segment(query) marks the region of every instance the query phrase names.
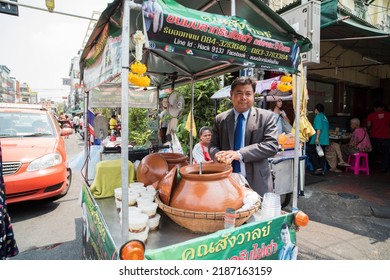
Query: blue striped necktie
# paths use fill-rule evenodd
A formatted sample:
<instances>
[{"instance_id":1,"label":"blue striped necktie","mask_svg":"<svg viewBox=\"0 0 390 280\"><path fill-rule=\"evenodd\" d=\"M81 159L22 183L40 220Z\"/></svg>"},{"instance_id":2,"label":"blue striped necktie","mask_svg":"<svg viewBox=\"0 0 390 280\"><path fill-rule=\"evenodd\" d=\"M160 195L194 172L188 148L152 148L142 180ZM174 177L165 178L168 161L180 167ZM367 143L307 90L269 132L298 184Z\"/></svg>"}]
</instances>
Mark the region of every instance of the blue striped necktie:
<instances>
[{"instance_id":1,"label":"blue striped necktie","mask_svg":"<svg viewBox=\"0 0 390 280\"><path fill-rule=\"evenodd\" d=\"M242 146L243 130L243 126L245 118L244 117L242 113L240 113L237 119L237 122L234 134L234 149L235 151L239 150ZM234 160L232 164L233 164L233 172L236 173L240 173L241 170L240 165L240 161L238 160Z\"/></svg>"}]
</instances>

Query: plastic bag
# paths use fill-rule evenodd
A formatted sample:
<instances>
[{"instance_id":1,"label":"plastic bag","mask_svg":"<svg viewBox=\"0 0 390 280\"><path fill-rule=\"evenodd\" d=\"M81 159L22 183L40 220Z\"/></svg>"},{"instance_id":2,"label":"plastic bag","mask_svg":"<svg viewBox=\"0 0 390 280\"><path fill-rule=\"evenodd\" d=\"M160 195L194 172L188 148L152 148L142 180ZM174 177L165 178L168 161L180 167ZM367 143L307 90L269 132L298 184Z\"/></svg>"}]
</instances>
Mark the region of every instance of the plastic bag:
<instances>
[{"instance_id":1,"label":"plastic bag","mask_svg":"<svg viewBox=\"0 0 390 280\"><path fill-rule=\"evenodd\" d=\"M171 134L172 138L172 142L171 140L172 145L172 149L174 153L178 153L183 154L183 150L179 140L177 136L176 137L176 133L172 132Z\"/></svg>"},{"instance_id":2,"label":"plastic bag","mask_svg":"<svg viewBox=\"0 0 390 280\"><path fill-rule=\"evenodd\" d=\"M324 152L322 148L319 144L316 144L316 151L319 157L323 157L324 156Z\"/></svg>"}]
</instances>

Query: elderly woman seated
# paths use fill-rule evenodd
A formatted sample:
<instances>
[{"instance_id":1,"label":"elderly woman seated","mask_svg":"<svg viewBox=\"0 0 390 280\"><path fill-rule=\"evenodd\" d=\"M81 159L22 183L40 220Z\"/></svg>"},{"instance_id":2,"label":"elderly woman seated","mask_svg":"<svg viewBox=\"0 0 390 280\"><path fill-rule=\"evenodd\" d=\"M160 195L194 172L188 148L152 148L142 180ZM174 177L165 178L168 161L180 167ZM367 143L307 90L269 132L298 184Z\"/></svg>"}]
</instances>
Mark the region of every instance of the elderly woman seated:
<instances>
[{"instance_id":1,"label":"elderly woman seated","mask_svg":"<svg viewBox=\"0 0 390 280\"><path fill-rule=\"evenodd\" d=\"M331 144L327 147L325 155L328 162L330 166L330 171L337 172L343 172L337 168L337 165L346 167L347 166L351 166L346 162L349 155L354 154L358 152L370 152L372 149L370 141L369 136L365 128L360 128L360 121L357 117L350 120L350 126L353 132L350 140L348 144L341 145L335 142L331 142Z\"/></svg>"}]
</instances>

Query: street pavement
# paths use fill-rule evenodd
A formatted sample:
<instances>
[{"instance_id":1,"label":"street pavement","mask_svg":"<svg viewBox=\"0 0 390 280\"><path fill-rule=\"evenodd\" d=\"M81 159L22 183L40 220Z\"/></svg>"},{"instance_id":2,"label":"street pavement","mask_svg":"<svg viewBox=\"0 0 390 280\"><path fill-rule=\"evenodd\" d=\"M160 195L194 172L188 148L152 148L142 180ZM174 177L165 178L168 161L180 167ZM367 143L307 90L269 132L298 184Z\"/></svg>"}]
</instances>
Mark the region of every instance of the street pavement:
<instances>
[{"instance_id":1,"label":"street pavement","mask_svg":"<svg viewBox=\"0 0 390 280\"><path fill-rule=\"evenodd\" d=\"M298 198L298 208L308 214L310 219L308 226L301 228L297 235L297 241L299 248L298 259L305 260L390 260L390 174L372 170L369 175L355 175L351 172L337 173L328 172L323 176L306 175L305 196Z\"/></svg>"},{"instance_id":2,"label":"street pavement","mask_svg":"<svg viewBox=\"0 0 390 280\"><path fill-rule=\"evenodd\" d=\"M8 209L11 215L16 240L20 253L16 256L9 259L11 260L82 260L82 213L79 201L82 178L79 171L73 170L71 186L66 196L52 203L29 202L21 203L17 205L13 204L9 205ZM68 162L70 162L83 150L83 143L79 134L71 134L69 138L65 138Z\"/></svg>"}]
</instances>

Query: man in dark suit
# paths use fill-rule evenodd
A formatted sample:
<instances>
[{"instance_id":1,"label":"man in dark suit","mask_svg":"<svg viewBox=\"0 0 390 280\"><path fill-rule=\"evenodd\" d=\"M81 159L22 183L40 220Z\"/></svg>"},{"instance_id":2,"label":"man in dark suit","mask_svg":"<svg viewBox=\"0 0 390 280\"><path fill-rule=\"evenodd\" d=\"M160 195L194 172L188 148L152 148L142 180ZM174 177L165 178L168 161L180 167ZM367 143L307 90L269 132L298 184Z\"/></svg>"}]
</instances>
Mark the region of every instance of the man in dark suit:
<instances>
[{"instance_id":1,"label":"man in dark suit","mask_svg":"<svg viewBox=\"0 0 390 280\"><path fill-rule=\"evenodd\" d=\"M229 164L236 160L239 161L240 169L239 173L246 178L251 188L262 196L267 192L273 192L273 183L268 161L268 158L272 157L278 152L277 130L276 121L271 111L253 107L256 82L248 78L237 78L231 85L230 97L232 102L233 108L222 113L216 116L209 151L211 157L214 161ZM240 112L244 115L242 147L234 151L235 125L236 121Z\"/></svg>"}]
</instances>

